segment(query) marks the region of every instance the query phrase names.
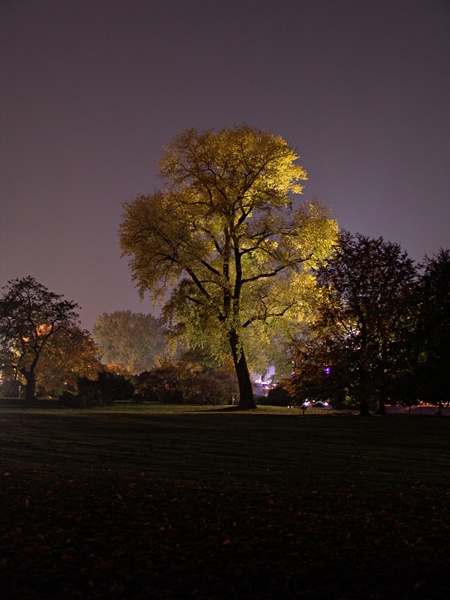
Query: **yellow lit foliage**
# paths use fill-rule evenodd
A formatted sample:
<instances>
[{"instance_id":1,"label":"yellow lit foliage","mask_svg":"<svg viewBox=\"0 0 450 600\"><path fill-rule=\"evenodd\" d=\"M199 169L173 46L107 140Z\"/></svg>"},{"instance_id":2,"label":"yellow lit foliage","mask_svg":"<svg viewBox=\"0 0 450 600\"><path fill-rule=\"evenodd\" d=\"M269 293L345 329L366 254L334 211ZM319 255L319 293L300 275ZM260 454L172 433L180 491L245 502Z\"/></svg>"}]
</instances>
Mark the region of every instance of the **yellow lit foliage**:
<instances>
[{"instance_id":1,"label":"yellow lit foliage","mask_svg":"<svg viewBox=\"0 0 450 600\"><path fill-rule=\"evenodd\" d=\"M281 138L245 125L234 129L212 130L200 134L194 129L187 130L174 139L159 162L162 177L167 183L166 189L138 197L125 204L120 231L121 246L141 295L149 291L155 301L167 299L168 290L173 290L173 297L166 306L166 313L191 342L214 344L220 352L233 332L241 353L251 329L258 325L259 333L278 322L301 318L310 299L312 282L307 273L329 254L337 238L337 223L329 218L329 211L318 201L307 201L297 210L292 209L292 195L302 193L302 183L307 177L304 169L296 163L299 155Z\"/></svg>"}]
</instances>

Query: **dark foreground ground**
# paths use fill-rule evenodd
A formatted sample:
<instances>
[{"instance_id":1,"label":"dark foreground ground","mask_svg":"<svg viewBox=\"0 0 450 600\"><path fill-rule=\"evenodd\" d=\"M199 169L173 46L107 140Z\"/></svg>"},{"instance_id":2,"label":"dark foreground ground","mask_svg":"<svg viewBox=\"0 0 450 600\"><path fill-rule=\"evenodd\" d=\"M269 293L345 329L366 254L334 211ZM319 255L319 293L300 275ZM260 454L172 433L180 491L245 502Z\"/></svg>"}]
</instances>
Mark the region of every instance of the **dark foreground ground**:
<instances>
[{"instance_id":1,"label":"dark foreground ground","mask_svg":"<svg viewBox=\"0 0 450 600\"><path fill-rule=\"evenodd\" d=\"M299 417L209 414L182 415L54 414L1 411L0 509L0 598L11 599L117 598L208 599L311 598L341 600L412 599L447 600L450 596L450 420L422 417L361 420L356 417Z\"/></svg>"}]
</instances>

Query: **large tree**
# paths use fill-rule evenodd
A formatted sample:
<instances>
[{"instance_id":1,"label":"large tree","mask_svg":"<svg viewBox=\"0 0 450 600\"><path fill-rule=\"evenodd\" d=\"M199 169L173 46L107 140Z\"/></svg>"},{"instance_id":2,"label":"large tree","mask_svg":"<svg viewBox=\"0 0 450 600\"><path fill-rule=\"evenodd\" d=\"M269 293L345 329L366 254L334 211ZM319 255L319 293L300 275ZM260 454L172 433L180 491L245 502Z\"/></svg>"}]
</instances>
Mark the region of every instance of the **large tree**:
<instances>
[{"instance_id":1,"label":"large tree","mask_svg":"<svg viewBox=\"0 0 450 600\"><path fill-rule=\"evenodd\" d=\"M422 398L437 404L440 408L442 403L450 401L450 389L448 381L450 362L450 250L441 249L438 253L431 258L427 257L422 265L423 269L418 290L419 317L417 331L418 368L417 366L418 386Z\"/></svg>"},{"instance_id":2,"label":"large tree","mask_svg":"<svg viewBox=\"0 0 450 600\"><path fill-rule=\"evenodd\" d=\"M297 374L291 385L300 392L313 393L315 389L319 398L327 394L337 402L342 402L346 397L359 402L361 414L369 414L369 399L378 400L380 413L384 413L385 401L395 388L395 381L412 368L412 349L416 318L416 298L413 291L417 280L417 271L413 262L398 244L347 232L342 232L338 252L318 269L317 278L323 294L323 299L315 323L296 347Z\"/></svg>"},{"instance_id":3,"label":"large tree","mask_svg":"<svg viewBox=\"0 0 450 600\"><path fill-rule=\"evenodd\" d=\"M77 327L79 320L76 310L78 306L75 302L64 300L63 296L51 292L31 276L20 279L15 279L8 282L5 293L0 300L0 341L4 352L8 352L10 364L16 373L20 373L26 380L25 398L29 400L35 398L36 392L36 369L44 349L54 335L61 329Z\"/></svg>"},{"instance_id":4,"label":"large tree","mask_svg":"<svg viewBox=\"0 0 450 600\"><path fill-rule=\"evenodd\" d=\"M328 255L337 235L337 224L329 218L328 211L317 201L304 203L297 211L292 208L291 195L302 191L301 182L306 179L306 171L297 164L297 152L280 137L245 125L219 131L209 130L201 134L192 128L178 135L166 149L159 163L161 176L166 182L166 188L149 195L141 195L126 203L120 230L121 247L129 262L132 274L142 297L148 289L155 299L164 299L169 289L173 290L171 315L191 343L202 345L207 337L221 349L226 343L232 356L239 384L241 408L255 408L246 352L254 331L272 327L278 322L302 313L304 283L309 291L308 269Z\"/></svg>"},{"instance_id":5,"label":"large tree","mask_svg":"<svg viewBox=\"0 0 450 600\"><path fill-rule=\"evenodd\" d=\"M130 374L137 374L150 369L154 366L156 359L164 354L166 347L166 342L164 336L164 329L161 321L150 314L136 313L128 310L104 313L98 317L94 325L93 334L95 340L99 346L103 364L111 363L123 366Z\"/></svg>"}]
</instances>

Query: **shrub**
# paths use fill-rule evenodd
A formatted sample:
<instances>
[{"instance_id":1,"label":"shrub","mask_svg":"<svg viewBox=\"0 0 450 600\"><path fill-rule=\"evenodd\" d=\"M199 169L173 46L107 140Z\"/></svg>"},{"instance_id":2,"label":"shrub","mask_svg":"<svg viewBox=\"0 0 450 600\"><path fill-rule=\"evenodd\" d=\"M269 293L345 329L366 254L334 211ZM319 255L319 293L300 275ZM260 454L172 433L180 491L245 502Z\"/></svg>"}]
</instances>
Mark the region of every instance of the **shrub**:
<instances>
[{"instance_id":1,"label":"shrub","mask_svg":"<svg viewBox=\"0 0 450 600\"><path fill-rule=\"evenodd\" d=\"M180 403L180 392L177 382L179 376L177 370L173 365L155 368L150 371L146 371L135 377L135 388L136 394L134 398L135 401L142 401L163 402L169 404L176 403Z\"/></svg>"},{"instance_id":2,"label":"shrub","mask_svg":"<svg viewBox=\"0 0 450 600\"><path fill-rule=\"evenodd\" d=\"M107 372L99 372L97 381L84 377L78 378L78 394L65 391L58 397L63 406L74 408L88 408L106 406L110 406L117 400L125 400L133 397L135 390L134 385L124 376L119 374Z\"/></svg>"},{"instance_id":3,"label":"shrub","mask_svg":"<svg viewBox=\"0 0 450 600\"><path fill-rule=\"evenodd\" d=\"M190 386L185 392L184 396L193 404L222 405L225 404L230 404L233 397L238 397L238 390L234 376L223 370L213 370L204 372L194 372L191 378L185 382Z\"/></svg>"},{"instance_id":4,"label":"shrub","mask_svg":"<svg viewBox=\"0 0 450 600\"><path fill-rule=\"evenodd\" d=\"M290 406L294 403L294 399L284 387L279 386L270 390L266 398L260 399L260 403L265 405L272 406L285 407Z\"/></svg>"},{"instance_id":5,"label":"shrub","mask_svg":"<svg viewBox=\"0 0 450 600\"><path fill-rule=\"evenodd\" d=\"M63 407L72 408L92 408L112 405L113 401L111 397L99 390L91 389L87 389L77 394L69 392L63 392L58 399Z\"/></svg>"},{"instance_id":6,"label":"shrub","mask_svg":"<svg viewBox=\"0 0 450 600\"><path fill-rule=\"evenodd\" d=\"M222 369L203 370L199 367L180 361L176 363L170 363L140 374L135 378L136 394L134 398L135 402L148 401L163 402L167 404L206 404L213 405L230 403L233 396L238 396L238 391L235 376Z\"/></svg>"},{"instance_id":7,"label":"shrub","mask_svg":"<svg viewBox=\"0 0 450 600\"><path fill-rule=\"evenodd\" d=\"M131 381L125 376L120 374L108 372L98 372L98 380L92 380L85 377L78 378L78 388L80 395L88 391L98 391L111 398L112 401L119 400L128 400L135 394L135 387Z\"/></svg>"},{"instance_id":8,"label":"shrub","mask_svg":"<svg viewBox=\"0 0 450 600\"><path fill-rule=\"evenodd\" d=\"M19 398L20 394L20 388L21 386L19 381L12 379L6 379L0 382L0 398Z\"/></svg>"}]
</instances>

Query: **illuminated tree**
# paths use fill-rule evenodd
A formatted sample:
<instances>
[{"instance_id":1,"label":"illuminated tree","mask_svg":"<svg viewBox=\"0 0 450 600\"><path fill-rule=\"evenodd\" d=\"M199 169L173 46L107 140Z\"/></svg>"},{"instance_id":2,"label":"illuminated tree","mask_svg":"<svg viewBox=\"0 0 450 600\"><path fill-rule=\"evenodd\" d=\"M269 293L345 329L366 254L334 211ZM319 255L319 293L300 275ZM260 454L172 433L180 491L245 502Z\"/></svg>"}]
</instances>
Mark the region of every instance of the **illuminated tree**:
<instances>
[{"instance_id":1,"label":"illuminated tree","mask_svg":"<svg viewBox=\"0 0 450 600\"><path fill-rule=\"evenodd\" d=\"M77 390L77 383L80 376L96 380L98 372L104 369L99 359L99 349L88 332L77 328L59 327L48 341L41 355L36 372L36 379L38 388L43 388L48 393L57 394L63 390Z\"/></svg>"},{"instance_id":2,"label":"illuminated tree","mask_svg":"<svg viewBox=\"0 0 450 600\"><path fill-rule=\"evenodd\" d=\"M102 362L107 365L112 363L126 368L128 373L135 374L151 369L154 365L156 358L165 353L166 346L164 331L161 321L149 314L135 313L128 311L116 311L112 313L105 313L98 317L94 325L93 333L95 341L99 344Z\"/></svg>"},{"instance_id":3,"label":"illuminated tree","mask_svg":"<svg viewBox=\"0 0 450 600\"><path fill-rule=\"evenodd\" d=\"M226 346L233 357L240 393L239 407L247 409L255 406L246 353L252 341L266 339L267 331L295 317L301 318L305 301L303 291L311 289L309 269L328 255L336 237L338 225L329 218L328 211L317 201L304 203L298 210L293 210L290 195L302 191L301 181L306 180L306 171L296 163L298 153L281 138L245 125L231 129L199 133L193 129L185 130L167 147L159 164L161 177L167 182L167 188L147 196L141 195L126 204L120 230L121 245L141 295L148 290L156 301L167 299L168 290L173 289L170 317L191 345L203 346L206 340L221 354Z\"/></svg>"},{"instance_id":4,"label":"illuminated tree","mask_svg":"<svg viewBox=\"0 0 450 600\"><path fill-rule=\"evenodd\" d=\"M25 398L29 400L35 398L36 392L36 370L43 351L53 336L62 328L71 328L76 327L78 323L77 304L71 301L63 300L63 296L51 292L31 276L25 278L12 280L5 287L6 292L0 300L0 342L4 352L8 352L11 366L16 373L20 373L26 380Z\"/></svg>"}]
</instances>

